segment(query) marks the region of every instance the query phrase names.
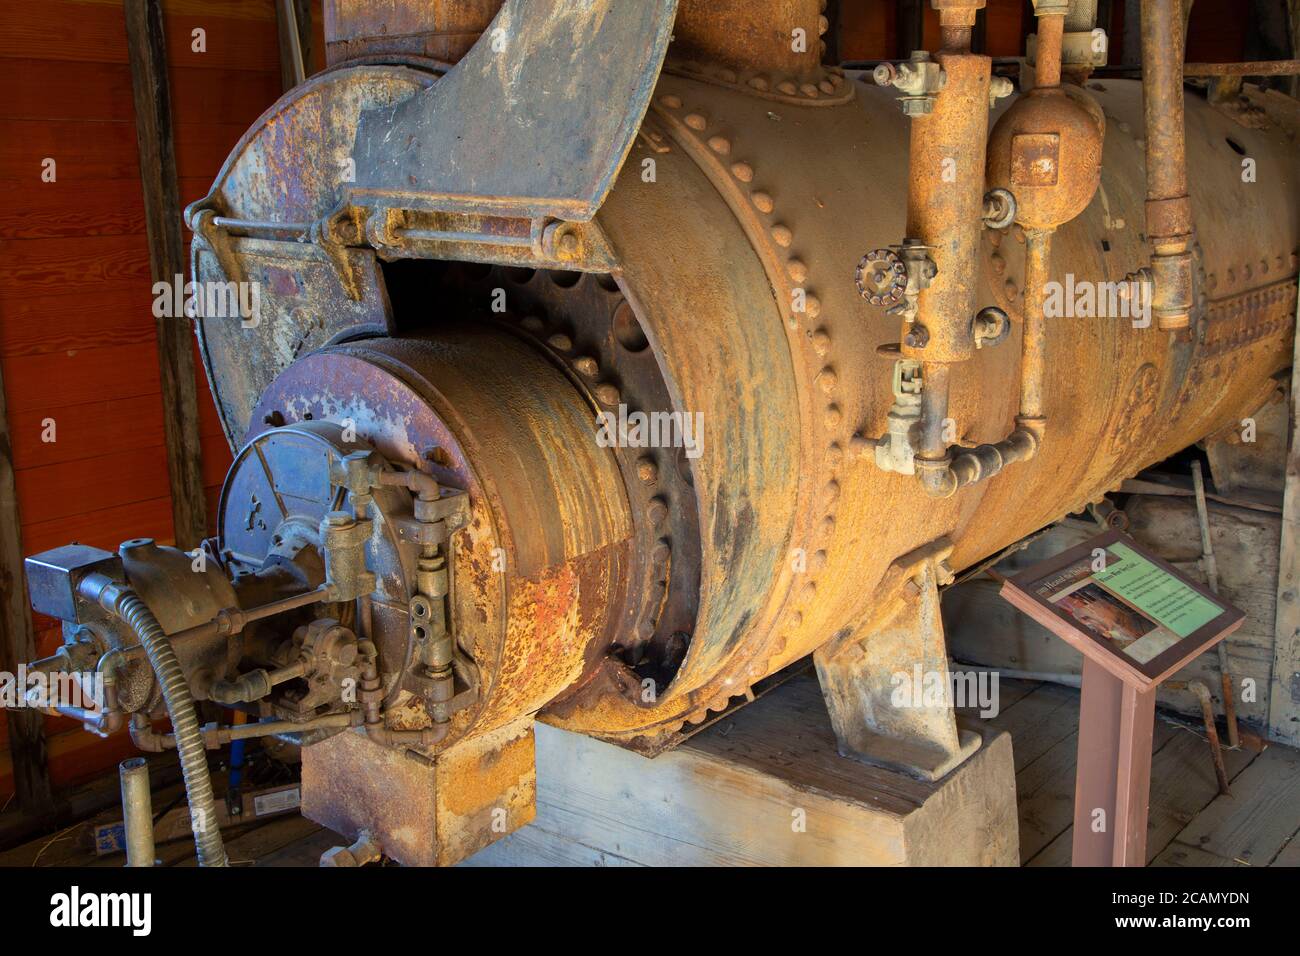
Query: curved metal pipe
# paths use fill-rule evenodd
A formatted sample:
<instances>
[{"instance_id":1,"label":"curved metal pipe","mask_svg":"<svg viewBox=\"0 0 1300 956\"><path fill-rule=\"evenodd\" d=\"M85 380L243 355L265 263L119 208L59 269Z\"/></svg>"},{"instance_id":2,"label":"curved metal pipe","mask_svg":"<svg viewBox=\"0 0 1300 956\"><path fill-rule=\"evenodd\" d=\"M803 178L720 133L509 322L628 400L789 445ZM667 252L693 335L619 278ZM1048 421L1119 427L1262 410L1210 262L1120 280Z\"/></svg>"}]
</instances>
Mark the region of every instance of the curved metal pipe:
<instances>
[{"instance_id":1,"label":"curved metal pipe","mask_svg":"<svg viewBox=\"0 0 1300 956\"><path fill-rule=\"evenodd\" d=\"M80 582L79 591L120 619L137 635L155 672L174 731L189 805L198 861L201 866L227 866L227 859L217 820L213 790L201 731L193 699L182 669L166 634L148 606L130 589L100 574L90 574Z\"/></svg>"}]
</instances>

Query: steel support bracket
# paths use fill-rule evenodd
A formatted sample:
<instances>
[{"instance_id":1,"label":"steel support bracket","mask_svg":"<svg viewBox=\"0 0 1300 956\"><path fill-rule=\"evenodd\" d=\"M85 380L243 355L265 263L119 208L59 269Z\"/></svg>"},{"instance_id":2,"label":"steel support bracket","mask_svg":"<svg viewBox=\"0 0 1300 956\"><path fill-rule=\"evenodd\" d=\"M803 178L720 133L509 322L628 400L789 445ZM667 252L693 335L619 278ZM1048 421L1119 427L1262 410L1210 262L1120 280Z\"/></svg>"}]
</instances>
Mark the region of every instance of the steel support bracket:
<instances>
[{"instance_id":1,"label":"steel support bracket","mask_svg":"<svg viewBox=\"0 0 1300 956\"><path fill-rule=\"evenodd\" d=\"M858 627L843 632L814 653L814 660L841 755L929 781L940 779L978 750L981 740L979 734L957 728L952 702L951 681L939 603L939 587L954 579L948 561L953 543L942 537L895 560L882 581L880 593L887 596L880 613Z\"/></svg>"}]
</instances>

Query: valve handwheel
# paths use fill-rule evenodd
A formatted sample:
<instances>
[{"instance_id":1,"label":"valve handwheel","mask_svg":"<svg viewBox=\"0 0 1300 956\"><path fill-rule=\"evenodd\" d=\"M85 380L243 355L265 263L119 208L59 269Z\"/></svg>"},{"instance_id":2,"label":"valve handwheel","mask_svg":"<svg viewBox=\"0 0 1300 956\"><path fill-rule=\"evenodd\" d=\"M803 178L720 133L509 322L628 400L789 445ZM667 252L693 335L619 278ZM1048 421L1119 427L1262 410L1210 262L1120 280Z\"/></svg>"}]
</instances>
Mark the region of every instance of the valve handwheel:
<instances>
[{"instance_id":1,"label":"valve handwheel","mask_svg":"<svg viewBox=\"0 0 1300 956\"><path fill-rule=\"evenodd\" d=\"M899 303L903 298L907 283L907 270L901 258L891 249L883 248L869 251L860 260L856 269L855 278L858 290L862 297L873 305L884 307L890 307Z\"/></svg>"}]
</instances>

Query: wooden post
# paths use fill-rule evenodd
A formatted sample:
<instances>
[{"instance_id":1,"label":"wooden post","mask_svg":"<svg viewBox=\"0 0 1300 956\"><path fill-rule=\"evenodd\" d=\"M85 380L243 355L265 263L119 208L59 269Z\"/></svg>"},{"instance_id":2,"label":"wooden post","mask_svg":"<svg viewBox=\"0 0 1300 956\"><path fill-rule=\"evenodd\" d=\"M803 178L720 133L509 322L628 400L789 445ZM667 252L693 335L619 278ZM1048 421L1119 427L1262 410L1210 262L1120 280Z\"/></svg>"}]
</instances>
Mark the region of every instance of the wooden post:
<instances>
[{"instance_id":1,"label":"wooden post","mask_svg":"<svg viewBox=\"0 0 1300 956\"><path fill-rule=\"evenodd\" d=\"M276 0L277 23L282 81L282 88L286 91L303 82L311 72L311 52L312 28L310 0Z\"/></svg>"},{"instance_id":2,"label":"wooden post","mask_svg":"<svg viewBox=\"0 0 1300 956\"><path fill-rule=\"evenodd\" d=\"M896 40L896 58L902 60L909 58L912 52L924 48L923 33L925 4L923 0L900 0L897 13Z\"/></svg>"},{"instance_id":3,"label":"wooden post","mask_svg":"<svg viewBox=\"0 0 1300 956\"><path fill-rule=\"evenodd\" d=\"M1072 859L1074 867L1094 866L1145 867L1156 688L1142 690L1120 679L1091 658L1084 656L1078 740Z\"/></svg>"},{"instance_id":4,"label":"wooden post","mask_svg":"<svg viewBox=\"0 0 1300 956\"><path fill-rule=\"evenodd\" d=\"M0 536L0 669L16 676L18 665L36 659L35 633L26 591L19 516L15 492L14 466L2 370L0 370L0 525L11 529ZM47 764L47 754L41 713L22 707L7 711L8 738L18 804L25 814L38 817L54 814Z\"/></svg>"},{"instance_id":5,"label":"wooden post","mask_svg":"<svg viewBox=\"0 0 1300 956\"><path fill-rule=\"evenodd\" d=\"M153 281L184 282L188 267L185 251L174 147L161 0L124 0L128 53L131 68L144 205ZM206 506L202 479L195 372L190 321L182 316L156 319L163 412L175 541L182 549L194 549L206 535Z\"/></svg>"},{"instance_id":6,"label":"wooden post","mask_svg":"<svg viewBox=\"0 0 1300 956\"><path fill-rule=\"evenodd\" d=\"M1291 381L1289 439L1286 467L1276 601L1274 658L1269 700L1268 737L1294 746L1300 746L1300 724L1294 718L1300 699L1300 404L1300 322L1298 322ZM1300 300L1296 312L1300 317Z\"/></svg>"}]
</instances>

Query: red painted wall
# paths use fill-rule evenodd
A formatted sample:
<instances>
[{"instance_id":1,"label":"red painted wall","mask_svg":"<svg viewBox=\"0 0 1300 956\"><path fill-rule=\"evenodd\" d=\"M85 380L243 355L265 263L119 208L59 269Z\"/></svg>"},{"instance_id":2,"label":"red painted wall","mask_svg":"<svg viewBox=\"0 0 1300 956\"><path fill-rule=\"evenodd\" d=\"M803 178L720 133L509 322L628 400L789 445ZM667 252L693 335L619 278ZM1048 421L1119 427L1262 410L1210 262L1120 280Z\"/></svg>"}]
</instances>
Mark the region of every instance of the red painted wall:
<instances>
[{"instance_id":1,"label":"red painted wall","mask_svg":"<svg viewBox=\"0 0 1300 956\"><path fill-rule=\"evenodd\" d=\"M167 543L173 539L150 276L122 0L5 0L0 6L0 236L0 348L13 442L23 550L29 554L75 540L111 550L128 537L148 536ZM282 91L273 0L164 0L177 160L183 204L204 196L227 154L251 123ZM57 786L95 777L133 749L123 733L107 743L84 733L71 720L47 719L52 778ZM211 515L230 459L200 367L199 392L204 477ZM38 618L39 653L48 654L60 641L57 624ZM0 807L7 803L12 784L7 750L0 750ZM41 182L43 159L56 160L56 182ZM206 52L193 50L192 30L205 30ZM46 419L55 420L55 442L41 440Z\"/></svg>"}]
</instances>

